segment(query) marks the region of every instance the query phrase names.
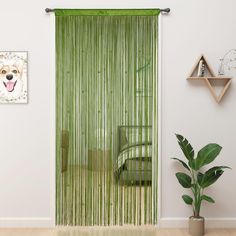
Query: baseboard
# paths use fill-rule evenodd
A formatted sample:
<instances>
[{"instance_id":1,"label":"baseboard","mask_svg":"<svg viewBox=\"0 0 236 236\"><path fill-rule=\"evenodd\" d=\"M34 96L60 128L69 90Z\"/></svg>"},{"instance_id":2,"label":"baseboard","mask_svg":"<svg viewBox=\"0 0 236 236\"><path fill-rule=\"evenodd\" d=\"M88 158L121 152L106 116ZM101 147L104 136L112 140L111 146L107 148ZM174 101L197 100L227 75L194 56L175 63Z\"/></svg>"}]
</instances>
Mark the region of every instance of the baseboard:
<instances>
[{"instance_id":1,"label":"baseboard","mask_svg":"<svg viewBox=\"0 0 236 236\"><path fill-rule=\"evenodd\" d=\"M51 218L44 217L40 218L12 218L8 217L10 218L0 218L0 228L48 228L55 227L55 223L53 219ZM206 218L206 228L236 228L236 218ZM188 226L188 218L161 218L159 221L159 228L187 228Z\"/></svg>"},{"instance_id":2,"label":"baseboard","mask_svg":"<svg viewBox=\"0 0 236 236\"><path fill-rule=\"evenodd\" d=\"M0 218L0 228L50 228L55 226L54 221L52 218L43 217L41 218L23 218L25 217L14 218L8 217L10 218Z\"/></svg>"},{"instance_id":3,"label":"baseboard","mask_svg":"<svg viewBox=\"0 0 236 236\"><path fill-rule=\"evenodd\" d=\"M206 228L236 228L236 218L205 218L206 226ZM188 218L161 218L159 221L159 227L162 228L187 228L188 226Z\"/></svg>"}]
</instances>

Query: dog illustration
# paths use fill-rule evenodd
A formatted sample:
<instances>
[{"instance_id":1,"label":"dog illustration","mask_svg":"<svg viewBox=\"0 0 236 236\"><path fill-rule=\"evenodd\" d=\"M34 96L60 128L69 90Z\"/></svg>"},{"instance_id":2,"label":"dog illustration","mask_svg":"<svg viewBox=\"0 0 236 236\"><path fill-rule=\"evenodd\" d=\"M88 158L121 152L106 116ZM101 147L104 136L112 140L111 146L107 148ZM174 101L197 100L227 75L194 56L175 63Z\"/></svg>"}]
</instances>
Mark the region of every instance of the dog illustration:
<instances>
[{"instance_id":1,"label":"dog illustration","mask_svg":"<svg viewBox=\"0 0 236 236\"><path fill-rule=\"evenodd\" d=\"M2 97L6 99L6 100L15 99L19 98L22 95L23 91L23 83L22 79L23 67L23 61L17 60L19 61L8 61L0 62L0 97Z\"/></svg>"}]
</instances>

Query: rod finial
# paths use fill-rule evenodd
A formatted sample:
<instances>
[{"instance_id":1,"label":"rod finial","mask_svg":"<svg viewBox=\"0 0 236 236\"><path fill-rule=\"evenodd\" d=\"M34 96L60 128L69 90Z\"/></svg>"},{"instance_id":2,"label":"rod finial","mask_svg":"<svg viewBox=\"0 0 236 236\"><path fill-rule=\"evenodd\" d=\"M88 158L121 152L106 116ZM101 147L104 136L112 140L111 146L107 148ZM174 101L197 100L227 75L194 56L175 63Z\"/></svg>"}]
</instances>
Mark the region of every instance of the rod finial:
<instances>
[{"instance_id":1,"label":"rod finial","mask_svg":"<svg viewBox=\"0 0 236 236\"><path fill-rule=\"evenodd\" d=\"M170 8L164 8L166 9L161 9L161 12L166 13L166 14L170 12Z\"/></svg>"},{"instance_id":2,"label":"rod finial","mask_svg":"<svg viewBox=\"0 0 236 236\"><path fill-rule=\"evenodd\" d=\"M47 13L53 12L55 10L48 8L46 8L45 11Z\"/></svg>"}]
</instances>

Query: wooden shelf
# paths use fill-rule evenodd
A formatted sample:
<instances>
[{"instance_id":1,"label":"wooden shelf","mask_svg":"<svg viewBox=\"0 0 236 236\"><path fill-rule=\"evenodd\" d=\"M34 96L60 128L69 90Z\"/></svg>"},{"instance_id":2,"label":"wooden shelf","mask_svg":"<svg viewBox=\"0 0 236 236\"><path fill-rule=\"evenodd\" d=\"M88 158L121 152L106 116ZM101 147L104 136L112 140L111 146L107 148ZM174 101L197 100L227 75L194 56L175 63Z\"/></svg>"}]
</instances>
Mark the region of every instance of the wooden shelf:
<instances>
[{"instance_id":1,"label":"wooden shelf","mask_svg":"<svg viewBox=\"0 0 236 236\"><path fill-rule=\"evenodd\" d=\"M215 76L213 71L210 67L204 56L205 55L201 55L195 64L187 80L195 81L200 80L205 81L206 84L217 103L221 103L220 102L224 96L229 87L231 83L233 78L231 77ZM205 66L205 69L204 76L200 77L195 74L199 71L198 70L199 64L201 60L202 60ZM217 95L215 90L214 87L214 82L223 82L224 84L224 86L219 95Z\"/></svg>"}]
</instances>

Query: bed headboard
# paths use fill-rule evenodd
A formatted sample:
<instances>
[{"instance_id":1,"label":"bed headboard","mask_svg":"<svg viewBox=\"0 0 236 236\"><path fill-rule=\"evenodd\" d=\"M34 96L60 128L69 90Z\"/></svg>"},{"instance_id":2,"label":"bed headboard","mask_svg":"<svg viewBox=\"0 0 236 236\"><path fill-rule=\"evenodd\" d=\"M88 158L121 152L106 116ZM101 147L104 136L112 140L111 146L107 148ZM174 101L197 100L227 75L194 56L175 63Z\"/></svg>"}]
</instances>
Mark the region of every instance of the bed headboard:
<instances>
[{"instance_id":1,"label":"bed headboard","mask_svg":"<svg viewBox=\"0 0 236 236\"><path fill-rule=\"evenodd\" d=\"M152 141L152 126L118 126L118 145L119 153L123 148L124 146L129 145L141 143L149 143L149 145Z\"/></svg>"}]
</instances>

